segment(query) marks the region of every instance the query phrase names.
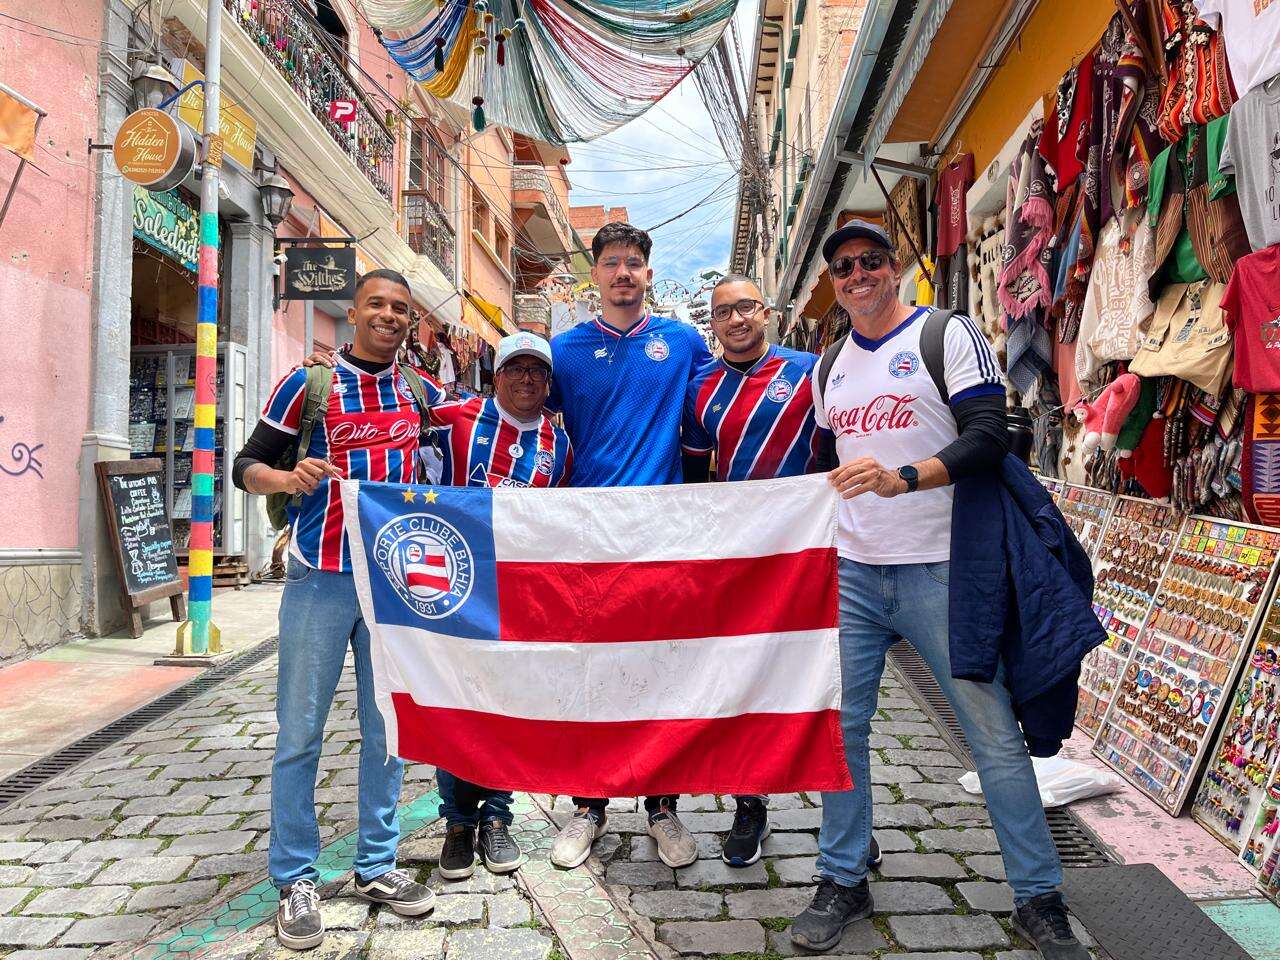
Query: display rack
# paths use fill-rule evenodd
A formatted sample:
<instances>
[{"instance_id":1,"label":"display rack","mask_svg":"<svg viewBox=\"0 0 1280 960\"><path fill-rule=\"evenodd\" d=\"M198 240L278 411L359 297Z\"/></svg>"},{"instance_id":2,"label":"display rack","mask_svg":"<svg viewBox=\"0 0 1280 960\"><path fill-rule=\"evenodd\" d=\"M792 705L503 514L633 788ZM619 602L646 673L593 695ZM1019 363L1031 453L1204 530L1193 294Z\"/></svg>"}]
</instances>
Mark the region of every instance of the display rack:
<instances>
[{"instance_id":1,"label":"display rack","mask_svg":"<svg viewBox=\"0 0 1280 960\"><path fill-rule=\"evenodd\" d=\"M1243 666L1228 717L1212 754L1192 809L1192 816L1239 855L1246 866L1256 874L1264 864L1264 849L1277 831L1280 796L1280 734L1280 595L1271 599L1265 621Z\"/></svg>"},{"instance_id":2,"label":"display rack","mask_svg":"<svg viewBox=\"0 0 1280 960\"><path fill-rule=\"evenodd\" d=\"M1064 484L1062 480L1054 478L1037 475L1037 478L1050 495L1055 504L1059 503Z\"/></svg>"},{"instance_id":3,"label":"display rack","mask_svg":"<svg viewBox=\"0 0 1280 960\"><path fill-rule=\"evenodd\" d=\"M1082 663L1075 724L1090 735L1096 734L1151 610L1159 584L1183 522L1183 515L1167 504L1123 496L1117 498L1101 537L1094 560L1095 583L1092 608L1108 634L1107 642L1091 651Z\"/></svg>"},{"instance_id":4,"label":"display rack","mask_svg":"<svg viewBox=\"0 0 1280 960\"><path fill-rule=\"evenodd\" d=\"M1186 519L1145 626L1140 635L1122 681L1098 731L1092 751L1176 817L1184 805L1256 625L1280 552L1280 531L1192 515Z\"/></svg>"},{"instance_id":5,"label":"display rack","mask_svg":"<svg viewBox=\"0 0 1280 960\"><path fill-rule=\"evenodd\" d=\"M1104 490L1067 483L1064 486L1056 502L1065 519L1090 557L1094 557L1101 533L1116 497L1111 493Z\"/></svg>"},{"instance_id":6,"label":"display rack","mask_svg":"<svg viewBox=\"0 0 1280 960\"><path fill-rule=\"evenodd\" d=\"M192 506L191 469L195 438L194 422L195 368L194 345L133 346L130 377L130 437L132 458L160 457L164 462L163 481L176 552L182 557L187 554ZM244 442L246 348L236 344L218 344L217 406L215 424L213 553L219 556L244 554L244 494L229 482L229 468L235 453Z\"/></svg>"}]
</instances>

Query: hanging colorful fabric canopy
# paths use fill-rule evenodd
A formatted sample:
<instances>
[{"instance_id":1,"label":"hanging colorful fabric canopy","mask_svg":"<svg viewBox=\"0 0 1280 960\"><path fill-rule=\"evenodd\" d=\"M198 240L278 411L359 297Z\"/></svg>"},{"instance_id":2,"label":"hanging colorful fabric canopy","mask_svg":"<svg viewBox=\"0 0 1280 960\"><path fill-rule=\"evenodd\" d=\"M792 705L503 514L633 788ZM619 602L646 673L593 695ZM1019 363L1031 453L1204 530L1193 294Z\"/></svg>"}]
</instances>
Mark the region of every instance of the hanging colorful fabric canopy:
<instances>
[{"instance_id":1,"label":"hanging colorful fabric canopy","mask_svg":"<svg viewBox=\"0 0 1280 960\"><path fill-rule=\"evenodd\" d=\"M471 109L477 130L490 122L556 144L591 140L635 118L670 91L716 43L733 14L736 0L364 0L360 5L392 57L432 95Z\"/></svg>"}]
</instances>

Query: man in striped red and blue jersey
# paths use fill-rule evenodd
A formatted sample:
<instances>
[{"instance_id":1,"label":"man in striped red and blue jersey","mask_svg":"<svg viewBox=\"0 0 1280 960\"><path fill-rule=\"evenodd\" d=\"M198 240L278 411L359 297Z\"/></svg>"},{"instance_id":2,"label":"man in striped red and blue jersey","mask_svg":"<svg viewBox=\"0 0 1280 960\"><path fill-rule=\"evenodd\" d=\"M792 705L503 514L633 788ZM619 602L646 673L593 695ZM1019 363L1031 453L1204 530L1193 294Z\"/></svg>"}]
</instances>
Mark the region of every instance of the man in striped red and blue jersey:
<instances>
[{"instance_id":1,"label":"man in striped red and blue jersey","mask_svg":"<svg viewBox=\"0 0 1280 960\"><path fill-rule=\"evenodd\" d=\"M566 432L543 413L552 375L552 351L546 340L525 331L502 338L495 355L494 397L478 397L431 407L429 418L443 462L441 486L546 487L569 485L573 454ZM510 833L512 792L479 786L438 768L437 783L441 798L440 815L446 820L446 835L439 863L440 876L448 880L462 880L473 874L478 837L479 856L492 873L509 873L522 863L522 852Z\"/></svg>"},{"instance_id":2,"label":"man in striped red and blue jersey","mask_svg":"<svg viewBox=\"0 0 1280 960\"><path fill-rule=\"evenodd\" d=\"M277 384L255 429L233 464L232 482L249 493L301 495L300 505L288 507L292 528L286 584L280 610L277 710L280 725L272 771L269 875L281 894L276 923L278 941L290 949L308 949L320 943L325 935L316 888L319 841L314 794L324 726L349 646L354 654L361 737L358 797L360 828L355 863L355 893L409 917L431 910L434 894L395 865L399 828L396 812L404 764L387 753L385 725L374 700L370 640L356 594L337 478L412 483L426 414L394 358L409 329L411 293L406 278L391 270L375 270L360 277L348 318L355 330L354 344L337 358L324 412L312 425L307 449L297 451L297 465L287 472L274 466L301 438L308 377L302 366L291 371ZM438 385L423 379L424 398L430 405L446 399Z\"/></svg>"}]
</instances>

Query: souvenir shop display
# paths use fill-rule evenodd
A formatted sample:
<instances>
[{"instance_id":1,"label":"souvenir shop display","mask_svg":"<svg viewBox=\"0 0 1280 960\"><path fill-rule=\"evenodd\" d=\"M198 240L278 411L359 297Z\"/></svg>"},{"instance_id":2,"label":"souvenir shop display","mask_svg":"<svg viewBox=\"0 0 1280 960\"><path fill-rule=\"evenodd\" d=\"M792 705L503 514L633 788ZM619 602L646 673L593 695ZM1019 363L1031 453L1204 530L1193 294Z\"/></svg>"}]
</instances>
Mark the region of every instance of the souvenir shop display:
<instances>
[{"instance_id":1,"label":"souvenir shop display","mask_svg":"<svg viewBox=\"0 0 1280 960\"><path fill-rule=\"evenodd\" d=\"M1106 643L1090 652L1082 663L1075 724L1090 735L1096 734L1150 613L1160 581L1182 525L1183 517L1170 505L1125 496L1118 498L1102 535L1094 561L1095 582L1092 608L1109 635Z\"/></svg>"},{"instance_id":2,"label":"souvenir shop display","mask_svg":"<svg viewBox=\"0 0 1280 960\"><path fill-rule=\"evenodd\" d=\"M1099 539L1115 498L1112 493L1099 489L1066 483L1059 497L1057 504L1068 524L1090 557L1094 556Z\"/></svg>"},{"instance_id":3,"label":"souvenir shop display","mask_svg":"<svg viewBox=\"0 0 1280 960\"><path fill-rule=\"evenodd\" d=\"M1156 595L1155 603L1095 741L1093 752L1174 816L1181 812L1228 697L1280 556L1280 531L1193 515L1186 520Z\"/></svg>"},{"instance_id":4,"label":"souvenir shop display","mask_svg":"<svg viewBox=\"0 0 1280 960\"><path fill-rule=\"evenodd\" d=\"M1193 817L1240 856L1243 864L1256 874L1263 868L1262 851L1280 826L1280 692L1280 597L1274 597L1254 646L1244 665L1223 730L1210 760L1192 810Z\"/></svg>"},{"instance_id":5,"label":"souvenir shop display","mask_svg":"<svg viewBox=\"0 0 1280 960\"><path fill-rule=\"evenodd\" d=\"M1037 478L1045 488L1050 495L1054 503L1058 504L1061 497L1064 486L1062 481L1053 477L1038 476Z\"/></svg>"}]
</instances>

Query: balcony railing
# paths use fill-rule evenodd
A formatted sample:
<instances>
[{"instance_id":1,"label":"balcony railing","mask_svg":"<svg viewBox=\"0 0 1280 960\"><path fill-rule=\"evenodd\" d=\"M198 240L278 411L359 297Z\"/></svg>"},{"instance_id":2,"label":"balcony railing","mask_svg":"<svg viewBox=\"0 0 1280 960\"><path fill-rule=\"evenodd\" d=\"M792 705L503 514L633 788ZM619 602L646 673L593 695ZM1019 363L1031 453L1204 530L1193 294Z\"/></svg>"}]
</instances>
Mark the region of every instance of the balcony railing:
<instances>
[{"instance_id":1,"label":"balcony railing","mask_svg":"<svg viewBox=\"0 0 1280 960\"><path fill-rule=\"evenodd\" d=\"M456 240L447 215L428 191L407 190L402 193L403 203L403 215L407 230L407 241L416 254L428 256L450 281L454 276L454 268Z\"/></svg>"},{"instance_id":2,"label":"balcony railing","mask_svg":"<svg viewBox=\"0 0 1280 960\"><path fill-rule=\"evenodd\" d=\"M369 97L354 82L333 50L334 40L312 19L290 0L223 0L223 4L243 30L255 41L276 70L288 81L306 106L376 189L389 201L392 197L395 137L378 114ZM348 126L329 119L329 106L334 100L352 100L357 104L355 118Z\"/></svg>"},{"instance_id":3,"label":"balcony railing","mask_svg":"<svg viewBox=\"0 0 1280 960\"><path fill-rule=\"evenodd\" d=\"M518 163L513 168L513 189L538 191L543 194L545 204L559 233L567 246L572 236L572 229L566 212L552 185L550 178L541 165Z\"/></svg>"}]
</instances>

